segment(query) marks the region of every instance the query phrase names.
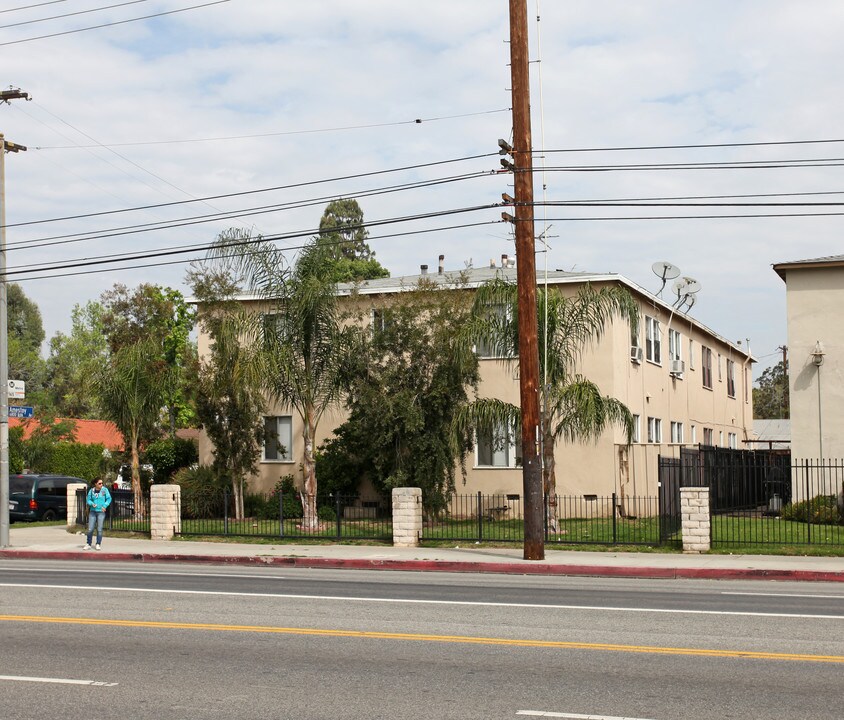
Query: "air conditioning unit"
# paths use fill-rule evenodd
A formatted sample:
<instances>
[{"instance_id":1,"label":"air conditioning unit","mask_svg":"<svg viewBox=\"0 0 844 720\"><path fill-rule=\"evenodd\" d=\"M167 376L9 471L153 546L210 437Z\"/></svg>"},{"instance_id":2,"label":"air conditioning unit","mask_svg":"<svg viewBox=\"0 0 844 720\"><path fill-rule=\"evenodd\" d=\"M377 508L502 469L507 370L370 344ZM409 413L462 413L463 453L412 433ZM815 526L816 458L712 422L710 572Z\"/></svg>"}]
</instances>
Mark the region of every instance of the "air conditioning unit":
<instances>
[{"instance_id":1,"label":"air conditioning unit","mask_svg":"<svg viewBox=\"0 0 844 720\"><path fill-rule=\"evenodd\" d=\"M670 370L671 374L676 375L682 375L685 369L685 365L684 361L680 360L672 359L670 365Z\"/></svg>"},{"instance_id":2,"label":"air conditioning unit","mask_svg":"<svg viewBox=\"0 0 844 720\"><path fill-rule=\"evenodd\" d=\"M641 364L643 357L643 349L639 346L633 345L630 349L630 355L631 361L637 364Z\"/></svg>"}]
</instances>

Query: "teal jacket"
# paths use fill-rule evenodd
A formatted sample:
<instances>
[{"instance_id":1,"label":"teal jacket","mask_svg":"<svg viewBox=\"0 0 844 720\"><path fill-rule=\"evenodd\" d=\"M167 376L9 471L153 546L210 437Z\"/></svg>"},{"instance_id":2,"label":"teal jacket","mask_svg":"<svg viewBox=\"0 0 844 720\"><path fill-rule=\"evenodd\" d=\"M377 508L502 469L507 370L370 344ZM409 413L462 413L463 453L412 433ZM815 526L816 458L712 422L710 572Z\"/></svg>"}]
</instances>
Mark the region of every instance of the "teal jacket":
<instances>
[{"instance_id":1,"label":"teal jacket","mask_svg":"<svg viewBox=\"0 0 844 720\"><path fill-rule=\"evenodd\" d=\"M86 501L88 507L94 512L105 512L106 508L111 504L112 500L111 494L107 488L104 485L98 493L93 487L89 489Z\"/></svg>"}]
</instances>

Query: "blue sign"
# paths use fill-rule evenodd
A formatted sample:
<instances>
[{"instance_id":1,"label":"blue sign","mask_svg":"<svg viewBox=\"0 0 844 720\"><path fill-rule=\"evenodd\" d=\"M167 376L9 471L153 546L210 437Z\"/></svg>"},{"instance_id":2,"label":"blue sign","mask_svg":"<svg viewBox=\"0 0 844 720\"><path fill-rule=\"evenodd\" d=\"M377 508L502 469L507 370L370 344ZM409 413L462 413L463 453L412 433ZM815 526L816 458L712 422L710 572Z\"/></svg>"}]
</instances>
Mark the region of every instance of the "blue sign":
<instances>
[{"instance_id":1,"label":"blue sign","mask_svg":"<svg viewBox=\"0 0 844 720\"><path fill-rule=\"evenodd\" d=\"M33 407L29 406L9 406L8 411L8 416L11 418L33 418Z\"/></svg>"}]
</instances>

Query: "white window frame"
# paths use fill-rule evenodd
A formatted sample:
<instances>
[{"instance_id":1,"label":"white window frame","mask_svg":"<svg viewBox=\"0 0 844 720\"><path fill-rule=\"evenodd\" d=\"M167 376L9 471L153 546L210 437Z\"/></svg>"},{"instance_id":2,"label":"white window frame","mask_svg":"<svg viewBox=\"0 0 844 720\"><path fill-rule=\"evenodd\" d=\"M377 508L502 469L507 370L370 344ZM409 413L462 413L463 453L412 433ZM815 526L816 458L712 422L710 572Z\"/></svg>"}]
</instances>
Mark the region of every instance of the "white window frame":
<instances>
[{"instance_id":1,"label":"white window frame","mask_svg":"<svg viewBox=\"0 0 844 720\"><path fill-rule=\"evenodd\" d=\"M671 444L683 444L684 440L684 430L683 423L678 421L671 421L670 427L671 435Z\"/></svg>"},{"instance_id":2,"label":"white window frame","mask_svg":"<svg viewBox=\"0 0 844 720\"><path fill-rule=\"evenodd\" d=\"M633 430L632 443L641 443L641 417L637 414L633 414Z\"/></svg>"},{"instance_id":3,"label":"white window frame","mask_svg":"<svg viewBox=\"0 0 844 720\"><path fill-rule=\"evenodd\" d=\"M481 435L476 435L475 450L475 468L497 468L510 469L519 467L521 463L520 450L520 439L518 427L507 430L504 426L499 426L496 430L496 440L491 437L487 438ZM482 454L489 454L489 462L482 464Z\"/></svg>"},{"instance_id":4,"label":"white window frame","mask_svg":"<svg viewBox=\"0 0 844 720\"><path fill-rule=\"evenodd\" d=\"M728 447L732 449L737 449L737 434L729 431L728 436Z\"/></svg>"},{"instance_id":5,"label":"white window frame","mask_svg":"<svg viewBox=\"0 0 844 720\"><path fill-rule=\"evenodd\" d=\"M669 328L669 359L680 361L682 360L682 334L677 330Z\"/></svg>"},{"instance_id":6,"label":"white window frame","mask_svg":"<svg viewBox=\"0 0 844 720\"><path fill-rule=\"evenodd\" d=\"M692 424L690 427L690 441L692 445L697 445L697 430L696 425Z\"/></svg>"},{"instance_id":7,"label":"white window frame","mask_svg":"<svg viewBox=\"0 0 844 720\"><path fill-rule=\"evenodd\" d=\"M692 338L689 338L689 370L695 370L694 357L694 342Z\"/></svg>"},{"instance_id":8,"label":"white window frame","mask_svg":"<svg viewBox=\"0 0 844 720\"><path fill-rule=\"evenodd\" d=\"M647 442L650 444L660 444L662 441L661 418L651 417L649 416L647 420Z\"/></svg>"},{"instance_id":9,"label":"white window frame","mask_svg":"<svg viewBox=\"0 0 844 720\"><path fill-rule=\"evenodd\" d=\"M735 375L735 362L727 358L726 363L727 387L727 396L731 398L736 398Z\"/></svg>"},{"instance_id":10,"label":"white window frame","mask_svg":"<svg viewBox=\"0 0 844 720\"><path fill-rule=\"evenodd\" d=\"M704 428L703 433L703 445L708 446L714 446L714 432L712 428Z\"/></svg>"},{"instance_id":11,"label":"white window frame","mask_svg":"<svg viewBox=\"0 0 844 720\"><path fill-rule=\"evenodd\" d=\"M712 381L712 351L709 347L701 345L702 386L705 388L711 390L713 386Z\"/></svg>"},{"instance_id":12,"label":"white window frame","mask_svg":"<svg viewBox=\"0 0 844 720\"><path fill-rule=\"evenodd\" d=\"M659 320L649 316L645 316L646 340L646 359L654 364L661 365L661 332Z\"/></svg>"},{"instance_id":13,"label":"white window frame","mask_svg":"<svg viewBox=\"0 0 844 720\"><path fill-rule=\"evenodd\" d=\"M264 416L264 441L262 447L262 462L273 463L294 463L292 455L293 451L293 420L292 415L280 415L278 416ZM271 431L270 425L273 420L275 421L275 437L273 441L272 453L275 457L268 456L268 435ZM279 446L283 446L285 451L282 455L278 451Z\"/></svg>"},{"instance_id":14,"label":"white window frame","mask_svg":"<svg viewBox=\"0 0 844 720\"><path fill-rule=\"evenodd\" d=\"M514 357L511 355L498 354L484 342L478 342L475 347L475 351L479 359L500 359ZM512 319L511 306L508 304L491 305L486 309L490 314L495 313L504 322L509 323Z\"/></svg>"},{"instance_id":15,"label":"white window frame","mask_svg":"<svg viewBox=\"0 0 844 720\"><path fill-rule=\"evenodd\" d=\"M722 362L721 364L722 357L719 352L717 355L717 367L718 381L723 383L722 370Z\"/></svg>"}]
</instances>

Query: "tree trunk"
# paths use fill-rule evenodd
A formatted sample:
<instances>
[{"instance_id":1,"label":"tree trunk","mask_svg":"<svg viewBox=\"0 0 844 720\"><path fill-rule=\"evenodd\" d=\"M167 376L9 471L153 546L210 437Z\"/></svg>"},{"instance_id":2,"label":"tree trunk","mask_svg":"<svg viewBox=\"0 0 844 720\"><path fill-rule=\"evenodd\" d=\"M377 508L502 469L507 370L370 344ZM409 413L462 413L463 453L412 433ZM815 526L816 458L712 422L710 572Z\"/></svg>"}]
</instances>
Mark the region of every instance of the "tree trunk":
<instances>
[{"instance_id":1,"label":"tree trunk","mask_svg":"<svg viewBox=\"0 0 844 720\"><path fill-rule=\"evenodd\" d=\"M303 522L302 527L306 530L315 531L319 529L316 498L317 492L317 483L313 445L315 432L315 424L313 420L313 414L310 408L303 419L304 459L303 463L304 491L302 495L303 515Z\"/></svg>"},{"instance_id":2,"label":"tree trunk","mask_svg":"<svg viewBox=\"0 0 844 720\"><path fill-rule=\"evenodd\" d=\"M130 442L132 481L132 485L134 500L135 519L141 519L144 515L144 511L143 494L140 475L139 450L138 434L136 429L132 428Z\"/></svg>"},{"instance_id":3,"label":"tree trunk","mask_svg":"<svg viewBox=\"0 0 844 720\"><path fill-rule=\"evenodd\" d=\"M554 440L553 436L548 427L547 422L543 422L543 485L546 498L546 525L549 532L557 533L558 529L557 516L557 501L556 486Z\"/></svg>"}]
</instances>

